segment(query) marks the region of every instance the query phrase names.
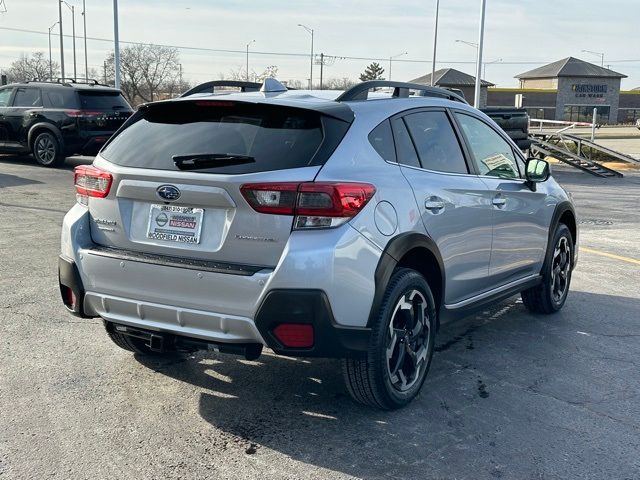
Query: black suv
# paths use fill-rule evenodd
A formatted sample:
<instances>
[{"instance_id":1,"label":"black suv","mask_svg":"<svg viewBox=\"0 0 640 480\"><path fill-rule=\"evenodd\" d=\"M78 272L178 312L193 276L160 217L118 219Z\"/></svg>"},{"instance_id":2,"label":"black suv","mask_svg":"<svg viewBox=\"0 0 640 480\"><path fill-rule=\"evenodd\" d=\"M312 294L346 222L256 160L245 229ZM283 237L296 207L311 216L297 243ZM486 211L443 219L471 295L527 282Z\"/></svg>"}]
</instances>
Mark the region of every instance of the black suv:
<instances>
[{"instance_id":1,"label":"black suv","mask_svg":"<svg viewBox=\"0 0 640 480\"><path fill-rule=\"evenodd\" d=\"M53 166L61 164L65 157L75 154L91 155L96 154L109 137L120 127L133 111L119 90L104 86L95 81L84 83L66 80L55 82L42 82L38 81L9 85L0 87L0 154L21 153L32 153L37 161L44 166Z\"/></svg>"}]
</instances>

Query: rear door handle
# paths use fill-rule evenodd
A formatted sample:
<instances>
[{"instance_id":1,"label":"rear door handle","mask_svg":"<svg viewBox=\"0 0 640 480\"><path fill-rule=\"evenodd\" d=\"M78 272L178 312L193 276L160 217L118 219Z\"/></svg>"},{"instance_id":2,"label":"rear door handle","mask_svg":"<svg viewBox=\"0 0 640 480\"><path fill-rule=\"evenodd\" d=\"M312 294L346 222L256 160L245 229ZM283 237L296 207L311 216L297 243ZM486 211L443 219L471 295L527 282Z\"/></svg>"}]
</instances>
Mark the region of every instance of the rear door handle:
<instances>
[{"instance_id":1,"label":"rear door handle","mask_svg":"<svg viewBox=\"0 0 640 480\"><path fill-rule=\"evenodd\" d=\"M493 198L492 203L495 207L500 208L504 207L506 203L506 198L505 198L500 194L498 194Z\"/></svg>"},{"instance_id":2,"label":"rear door handle","mask_svg":"<svg viewBox=\"0 0 640 480\"><path fill-rule=\"evenodd\" d=\"M433 213L437 213L445 207L445 202L440 198L436 196L431 196L426 199L425 204L425 208Z\"/></svg>"}]
</instances>

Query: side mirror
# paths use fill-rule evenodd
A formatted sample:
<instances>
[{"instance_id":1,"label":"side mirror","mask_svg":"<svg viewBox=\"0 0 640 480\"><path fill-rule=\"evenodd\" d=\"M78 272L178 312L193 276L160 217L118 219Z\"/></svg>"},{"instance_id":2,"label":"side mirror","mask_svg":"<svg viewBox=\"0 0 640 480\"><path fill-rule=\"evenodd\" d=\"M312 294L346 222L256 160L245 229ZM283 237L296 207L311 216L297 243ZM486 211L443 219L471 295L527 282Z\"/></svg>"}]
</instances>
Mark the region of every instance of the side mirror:
<instances>
[{"instance_id":1,"label":"side mirror","mask_svg":"<svg viewBox=\"0 0 640 480\"><path fill-rule=\"evenodd\" d=\"M545 182L550 176L550 167L548 162L544 160L536 158L529 158L526 163L526 178L527 182L531 184Z\"/></svg>"}]
</instances>

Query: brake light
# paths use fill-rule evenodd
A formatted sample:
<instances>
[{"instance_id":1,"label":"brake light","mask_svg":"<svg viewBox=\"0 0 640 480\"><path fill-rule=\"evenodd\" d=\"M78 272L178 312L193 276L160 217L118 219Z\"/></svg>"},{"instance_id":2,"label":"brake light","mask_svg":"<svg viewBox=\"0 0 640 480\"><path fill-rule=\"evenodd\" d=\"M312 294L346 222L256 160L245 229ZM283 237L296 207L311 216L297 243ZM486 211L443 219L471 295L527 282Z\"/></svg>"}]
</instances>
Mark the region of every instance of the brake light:
<instances>
[{"instance_id":1,"label":"brake light","mask_svg":"<svg viewBox=\"0 0 640 480\"><path fill-rule=\"evenodd\" d=\"M246 184L241 186L241 192L253 209L261 213L295 216L294 229L326 228L337 227L357 215L373 196L376 188L371 184L357 183L306 182L304 183L268 183Z\"/></svg>"},{"instance_id":2,"label":"brake light","mask_svg":"<svg viewBox=\"0 0 640 480\"><path fill-rule=\"evenodd\" d=\"M86 205L89 197L103 198L107 196L110 190L113 179L112 174L91 166L77 166L74 170L74 184L76 188L78 202Z\"/></svg>"}]
</instances>

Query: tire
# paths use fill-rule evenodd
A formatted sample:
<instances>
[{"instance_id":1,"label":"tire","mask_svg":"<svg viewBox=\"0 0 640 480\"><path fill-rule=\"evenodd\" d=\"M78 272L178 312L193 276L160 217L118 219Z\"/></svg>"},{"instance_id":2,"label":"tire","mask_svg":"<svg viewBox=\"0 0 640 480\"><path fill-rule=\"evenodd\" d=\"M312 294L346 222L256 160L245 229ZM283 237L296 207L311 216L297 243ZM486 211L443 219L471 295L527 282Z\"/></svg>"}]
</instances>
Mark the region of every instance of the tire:
<instances>
[{"instance_id":1,"label":"tire","mask_svg":"<svg viewBox=\"0 0 640 480\"><path fill-rule=\"evenodd\" d=\"M142 339L136 338L113 331L107 330L107 333L111 340L118 346L123 349L140 355L151 356L159 356L174 353L172 352L159 352L151 350Z\"/></svg>"},{"instance_id":2,"label":"tire","mask_svg":"<svg viewBox=\"0 0 640 480\"><path fill-rule=\"evenodd\" d=\"M550 260L544 268L542 283L521 293L522 300L526 308L533 313L551 314L559 311L566 301L570 286L573 265L574 251L574 246L571 233L567 226L560 223L549 246L550 251L548 253Z\"/></svg>"},{"instance_id":3,"label":"tire","mask_svg":"<svg viewBox=\"0 0 640 480\"><path fill-rule=\"evenodd\" d=\"M61 165L64 161L65 157L62 151L60 143L54 134L47 131L45 131L38 134L33 142L32 147L33 156L40 165L47 167L53 167Z\"/></svg>"},{"instance_id":4,"label":"tire","mask_svg":"<svg viewBox=\"0 0 640 480\"><path fill-rule=\"evenodd\" d=\"M436 329L436 311L434 298L428 284L422 275L411 269L402 268L395 271L388 284L380 306L378 315L373 325L366 359L346 359L342 360L344 378L347 389L355 400L366 405L386 410L398 409L407 405L418 395L426 378L432 359ZM417 322L422 327L418 330L416 326Z\"/></svg>"}]
</instances>

